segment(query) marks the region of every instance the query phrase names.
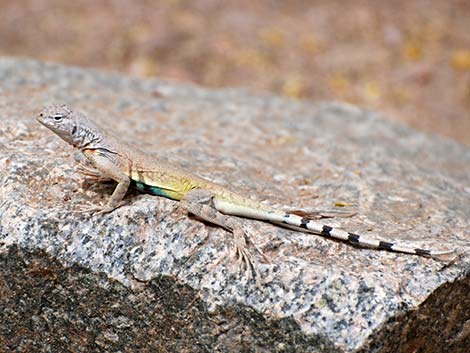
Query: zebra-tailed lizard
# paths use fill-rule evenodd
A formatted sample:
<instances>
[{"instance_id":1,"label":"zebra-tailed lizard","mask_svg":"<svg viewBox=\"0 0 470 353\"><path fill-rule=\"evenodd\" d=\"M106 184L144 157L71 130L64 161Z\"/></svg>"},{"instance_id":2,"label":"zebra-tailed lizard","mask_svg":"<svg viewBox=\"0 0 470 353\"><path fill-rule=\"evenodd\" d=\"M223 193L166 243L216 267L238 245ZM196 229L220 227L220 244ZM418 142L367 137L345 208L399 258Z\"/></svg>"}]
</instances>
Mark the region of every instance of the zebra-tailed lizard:
<instances>
[{"instance_id":1,"label":"zebra-tailed lizard","mask_svg":"<svg viewBox=\"0 0 470 353\"><path fill-rule=\"evenodd\" d=\"M90 179L100 181L112 179L118 184L106 205L92 207L86 210L99 214L110 212L119 207L130 185L134 185L137 189L152 194L180 201L180 208L206 221L224 228L233 234L235 255L241 267L244 262L247 272L256 271L251 253L247 250L247 238L241 222L235 216L271 222L295 228L300 231L309 232L344 241L359 246L430 257L451 253L454 251L438 251L418 248L370 238L329 226L303 216L278 210L231 191L227 188L192 174L158 159L134 147L122 142L114 135L101 128L81 113L72 110L65 105L50 105L38 115L37 120L67 142L82 152L92 164L93 168L82 166L81 171Z\"/></svg>"}]
</instances>

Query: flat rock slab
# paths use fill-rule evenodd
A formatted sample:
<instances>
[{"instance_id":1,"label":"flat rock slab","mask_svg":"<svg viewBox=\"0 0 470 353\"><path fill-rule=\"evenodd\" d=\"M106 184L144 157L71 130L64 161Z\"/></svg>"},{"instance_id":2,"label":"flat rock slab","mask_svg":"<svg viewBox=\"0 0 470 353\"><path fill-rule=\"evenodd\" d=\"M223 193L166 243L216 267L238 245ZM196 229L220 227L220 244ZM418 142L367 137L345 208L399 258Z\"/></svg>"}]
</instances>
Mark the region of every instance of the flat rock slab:
<instances>
[{"instance_id":1,"label":"flat rock slab","mask_svg":"<svg viewBox=\"0 0 470 353\"><path fill-rule=\"evenodd\" d=\"M421 133L382 119L378 114L343 104L310 104L234 89L212 90L154 80L141 80L112 74L4 57L0 62L0 344L11 351L230 352L466 352L470 344L470 150L451 141ZM125 199L126 204L108 215L92 216L75 211L79 206L106 202L114 186L96 185L86 188L76 168L80 155L33 119L45 104L64 102L85 113L129 142L202 176L273 205L329 212L340 211L358 213L350 218L332 218L326 223L358 233L425 248L458 250L451 262L369 249L359 249L343 243L250 220L244 220L252 239L270 259L270 263L258 258L263 287L238 272L229 255L232 249L231 234L180 213L174 201L130 191Z\"/></svg>"}]
</instances>

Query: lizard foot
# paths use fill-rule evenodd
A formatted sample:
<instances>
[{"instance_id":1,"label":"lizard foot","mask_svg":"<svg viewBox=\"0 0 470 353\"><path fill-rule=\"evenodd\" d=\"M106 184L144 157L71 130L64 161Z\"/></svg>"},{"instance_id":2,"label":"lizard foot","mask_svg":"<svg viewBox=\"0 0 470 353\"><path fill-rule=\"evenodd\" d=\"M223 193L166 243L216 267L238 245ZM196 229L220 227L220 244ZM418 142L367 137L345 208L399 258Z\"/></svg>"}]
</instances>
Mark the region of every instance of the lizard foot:
<instances>
[{"instance_id":1,"label":"lizard foot","mask_svg":"<svg viewBox=\"0 0 470 353\"><path fill-rule=\"evenodd\" d=\"M258 265L254 257L250 252L245 237L245 233L242 228L235 228L233 231L234 240L233 249L225 252L216 260L212 264L208 266L208 270L211 271L217 267L221 263L229 260L237 265L237 272L245 274L247 280L255 279L256 285L260 291L262 288L262 283L261 279L262 277L259 271ZM269 261L266 256L262 253L260 249L253 244L258 253L262 255L265 260Z\"/></svg>"},{"instance_id":2,"label":"lizard foot","mask_svg":"<svg viewBox=\"0 0 470 353\"><path fill-rule=\"evenodd\" d=\"M249 251L245 236L245 233L242 228L237 228L233 230L234 243L233 258L237 264L238 271L243 273L243 269L248 280L251 280L253 277L253 272L255 275L255 279L257 287L261 290L261 275L259 271L258 265L255 259ZM265 260L266 258L259 248L254 246L258 253L262 255Z\"/></svg>"}]
</instances>

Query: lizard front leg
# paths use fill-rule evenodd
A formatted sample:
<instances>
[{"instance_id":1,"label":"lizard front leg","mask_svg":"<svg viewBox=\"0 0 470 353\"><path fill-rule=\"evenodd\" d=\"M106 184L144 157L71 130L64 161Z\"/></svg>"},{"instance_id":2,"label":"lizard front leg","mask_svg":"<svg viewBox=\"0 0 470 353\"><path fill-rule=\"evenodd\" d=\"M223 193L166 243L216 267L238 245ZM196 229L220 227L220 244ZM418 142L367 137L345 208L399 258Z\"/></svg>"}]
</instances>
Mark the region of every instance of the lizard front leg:
<instances>
[{"instance_id":1,"label":"lizard front leg","mask_svg":"<svg viewBox=\"0 0 470 353\"><path fill-rule=\"evenodd\" d=\"M82 209L82 212L92 212L96 214L102 214L111 212L119 206L127 191L130 184L130 178L123 172L108 158L95 152L89 152L85 154L90 160L97 171L96 174L100 173L99 179L112 179L118 183L114 191L106 205L102 206L94 206Z\"/></svg>"},{"instance_id":2,"label":"lizard front leg","mask_svg":"<svg viewBox=\"0 0 470 353\"><path fill-rule=\"evenodd\" d=\"M76 172L77 171L84 176L84 179L82 183L82 188L85 190L89 189L91 185L98 182L99 183L108 182L113 180L108 177L104 176L100 171L90 166L85 164L81 161L76 168Z\"/></svg>"},{"instance_id":3,"label":"lizard front leg","mask_svg":"<svg viewBox=\"0 0 470 353\"><path fill-rule=\"evenodd\" d=\"M244 266L248 278L252 278L252 272L254 271L258 280L260 276L257 266L252 256L249 252L245 236L245 232L241 223L233 217L224 215L216 209L213 200L214 196L212 192L208 190L198 189L194 189L185 194L183 198L180 202L180 207L186 211L206 221L219 226L229 231L233 234L234 250L234 256L237 261L239 270L242 270Z\"/></svg>"}]
</instances>

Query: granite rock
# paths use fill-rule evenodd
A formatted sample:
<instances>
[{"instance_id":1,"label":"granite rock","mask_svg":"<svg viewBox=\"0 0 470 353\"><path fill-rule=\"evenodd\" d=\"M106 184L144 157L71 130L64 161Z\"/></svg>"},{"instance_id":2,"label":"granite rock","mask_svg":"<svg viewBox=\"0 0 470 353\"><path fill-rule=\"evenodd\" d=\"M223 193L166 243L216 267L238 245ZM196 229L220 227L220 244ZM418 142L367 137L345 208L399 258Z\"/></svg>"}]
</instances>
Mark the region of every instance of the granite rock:
<instances>
[{"instance_id":1,"label":"granite rock","mask_svg":"<svg viewBox=\"0 0 470 353\"><path fill-rule=\"evenodd\" d=\"M0 347L7 351L230 352L465 352L470 345L470 149L443 138L424 134L384 119L379 114L341 103L306 103L235 89L212 90L162 81L131 78L115 74L11 58L0 58ZM124 206L107 215L92 216L74 211L81 205L107 202L113 185L94 185L87 189L75 169L80 155L36 122L34 116L46 104L64 102L80 110L127 141L195 173L276 206L333 212L339 209L357 214L353 217L328 219L328 223L358 233L427 248L458 250L451 262L353 247L343 243L250 220L243 220L252 239L270 259L269 263L258 259L263 288L239 273L227 254L232 245L229 233L180 213L174 201L130 191Z\"/></svg>"}]
</instances>

